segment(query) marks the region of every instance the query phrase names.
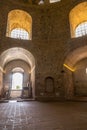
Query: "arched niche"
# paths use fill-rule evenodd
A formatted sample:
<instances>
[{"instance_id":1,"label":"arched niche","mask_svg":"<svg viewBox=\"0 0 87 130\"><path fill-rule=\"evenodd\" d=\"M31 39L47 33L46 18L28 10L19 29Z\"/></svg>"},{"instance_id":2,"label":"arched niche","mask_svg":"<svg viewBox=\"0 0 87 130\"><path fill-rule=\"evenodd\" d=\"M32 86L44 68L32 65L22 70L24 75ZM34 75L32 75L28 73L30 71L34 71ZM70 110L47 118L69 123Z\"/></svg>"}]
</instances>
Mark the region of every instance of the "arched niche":
<instances>
[{"instance_id":1,"label":"arched niche","mask_svg":"<svg viewBox=\"0 0 87 130\"><path fill-rule=\"evenodd\" d=\"M48 76L48 77L45 78L45 92L48 93L53 93L54 91L54 81L53 77Z\"/></svg>"}]
</instances>

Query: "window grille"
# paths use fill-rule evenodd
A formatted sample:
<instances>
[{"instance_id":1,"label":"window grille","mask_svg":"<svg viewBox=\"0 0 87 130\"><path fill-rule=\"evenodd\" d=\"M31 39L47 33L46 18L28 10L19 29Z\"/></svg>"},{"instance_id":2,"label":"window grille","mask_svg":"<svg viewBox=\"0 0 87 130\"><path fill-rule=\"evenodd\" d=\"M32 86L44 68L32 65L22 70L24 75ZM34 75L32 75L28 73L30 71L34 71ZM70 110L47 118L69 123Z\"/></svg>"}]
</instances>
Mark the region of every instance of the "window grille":
<instances>
[{"instance_id":1,"label":"window grille","mask_svg":"<svg viewBox=\"0 0 87 130\"><path fill-rule=\"evenodd\" d=\"M21 28L16 28L12 30L11 33L11 38L12 38L20 39L29 40L29 33L25 30Z\"/></svg>"},{"instance_id":2,"label":"window grille","mask_svg":"<svg viewBox=\"0 0 87 130\"><path fill-rule=\"evenodd\" d=\"M76 27L75 33L75 37L80 37L86 35L87 35L87 22L84 22L80 24Z\"/></svg>"}]
</instances>

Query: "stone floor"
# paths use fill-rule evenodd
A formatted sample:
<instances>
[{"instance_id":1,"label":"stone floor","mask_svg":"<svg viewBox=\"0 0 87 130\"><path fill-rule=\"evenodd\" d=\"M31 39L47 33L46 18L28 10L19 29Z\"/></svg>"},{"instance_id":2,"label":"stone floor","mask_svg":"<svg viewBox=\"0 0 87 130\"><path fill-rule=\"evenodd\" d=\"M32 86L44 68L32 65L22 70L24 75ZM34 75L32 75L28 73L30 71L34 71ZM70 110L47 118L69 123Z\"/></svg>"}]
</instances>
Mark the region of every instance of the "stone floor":
<instances>
[{"instance_id":1,"label":"stone floor","mask_svg":"<svg viewBox=\"0 0 87 130\"><path fill-rule=\"evenodd\" d=\"M4 103L0 103L0 130L87 130L87 102L44 102L31 101L27 102L14 102Z\"/></svg>"}]
</instances>

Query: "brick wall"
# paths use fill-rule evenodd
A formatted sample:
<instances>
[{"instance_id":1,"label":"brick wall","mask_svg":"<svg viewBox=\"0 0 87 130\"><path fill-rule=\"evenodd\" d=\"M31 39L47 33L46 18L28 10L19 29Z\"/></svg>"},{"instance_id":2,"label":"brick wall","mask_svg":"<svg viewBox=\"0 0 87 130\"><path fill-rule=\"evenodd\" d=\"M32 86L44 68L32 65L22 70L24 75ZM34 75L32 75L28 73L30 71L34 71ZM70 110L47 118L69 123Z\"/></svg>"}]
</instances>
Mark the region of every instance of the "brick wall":
<instances>
[{"instance_id":1,"label":"brick wall","mask_svg":"<svg viewBox=\"0 0 87 130\"><path fill-rule=\"evenodd\" d=\"M55 4L55 3L50 5L48 4L42 6L36 5L32 5L21 3L21 4L16 1L16 2L9 0L8 1L4 0L0 2L0 10L1 8L0 16L1 20L0 21L0 55L4 51L10 48L16 47L20 47L30 51L35 58L35 94L37 98L41 97L39 98L45 97L44 92L45 94L45 79L48 77L52 77L54 81L54 86L55 90L51 96L56 99L60 99L65 96L64 82L63 77L61 72L63 69L63 64L66 58L72 51L81 46L82 46L83 43L78 40L74 39L74 43L73 45L73 40L71 39L70 32L69 15L70 11L75 5L81 3L79 2L84 2L84 0L78 0L80 1L74 0L60 0L62 1ZM32 40L27 41L25 40L19 40L6 37L6 33L7 21L9 11L13 10L14 9L18 9L23 10L30 14L32 18ZM83 39L84 44L86 43L87 39L86 37L85 39ZM40 93L44 93L41 96Z\"/></svg>"}]
</instances>

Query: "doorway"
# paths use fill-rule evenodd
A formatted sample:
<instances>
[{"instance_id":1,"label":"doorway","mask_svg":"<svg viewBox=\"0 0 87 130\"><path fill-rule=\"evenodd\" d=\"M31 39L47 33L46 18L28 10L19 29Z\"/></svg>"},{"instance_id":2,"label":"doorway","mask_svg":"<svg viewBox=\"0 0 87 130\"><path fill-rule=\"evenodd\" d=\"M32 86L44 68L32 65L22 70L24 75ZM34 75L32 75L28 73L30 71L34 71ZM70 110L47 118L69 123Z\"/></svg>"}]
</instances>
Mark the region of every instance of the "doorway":
<instances>
[{"instance_id":1,"label":"doorway","mask_svg":"<svg viewBox=\"0 0 87 130\"><path fill-rule=\"evenodd\" d=\"M10 94L11 98L17 98L21 97L23 85L23 73L19 72L14 72L16 73L12 73L12 80L11 93Z\"/></svg>"},{"instance_id":2,"label":"doorway","mask_svg":"<svg viewBox=\"0 0 87 130\"><path fill-rule=\"evenodd\" d=\"M12 85L11 90L22 90L23 84L23 73L17 72L16 72L12 74Z\"/></svg>"}]
</instances>

